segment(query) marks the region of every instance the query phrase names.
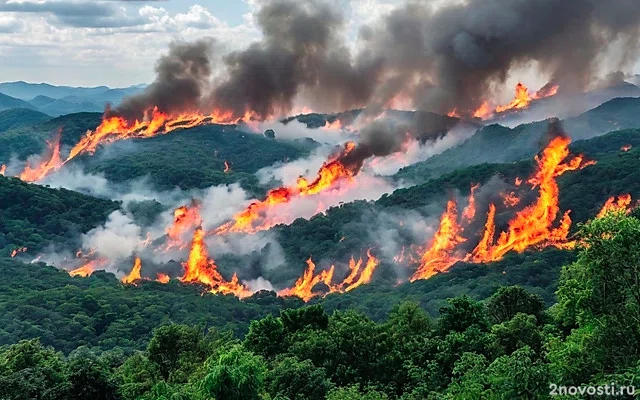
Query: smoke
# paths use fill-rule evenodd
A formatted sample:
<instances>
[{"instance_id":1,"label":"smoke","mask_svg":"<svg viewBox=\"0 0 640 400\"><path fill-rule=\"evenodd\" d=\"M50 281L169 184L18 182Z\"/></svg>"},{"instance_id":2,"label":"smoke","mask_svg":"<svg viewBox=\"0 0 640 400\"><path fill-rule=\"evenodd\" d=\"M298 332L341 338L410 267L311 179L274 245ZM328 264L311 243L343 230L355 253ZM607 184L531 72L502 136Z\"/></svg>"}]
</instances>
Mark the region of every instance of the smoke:
<instances>
[{"instance_id":1,"label":"smoke","mask_svg":"<svg viewBox=\"0 0 640 400\"><path fill-rule=\"evenodd\" d=\"M210 81L213 63L213 39L205 38L192 43L180 42L171 42L168 54L160 58L156 66L156 80L145 89L143 93L127 98L113 111L108 110L107 115L117 114L130 120L141 119L141 115L154 105L160 111L175 114L198 111L201 107L200 100Z\"/></svg>"},{"instance_id":2,"label":"smoke","mask_svg":"<svg viewBox=\"0 0 640 400\"><path fill-rule=\"evenodd\" d=\"M156 66L156 80L140 95L127 99L114 112L130 118L140 118L151 106L170 113L198 110L208 113L218 109L240 119L247 113L262 120L291 111L297 99L316 109L332 111L363 107L375 112L399 102L414 104L412 108L443 113L456 108L462 113L472 112L507 79L511 70L531 64L566 91L583 90L593 83L601 68L623 70L636 60L640 50L640 10L635 0L609 2L588 0L547 0L535 1L469 0L435 8L428 1L411 1L394 9L377 22L360 27L358 51L351 51L345 40L347 27L339 8L320 1L265 0L255 19L262 32L262 39L243 50L223 55L215 48L213 39L203 39L193 43L175 42Z\"/></svg>"}]
</instances>

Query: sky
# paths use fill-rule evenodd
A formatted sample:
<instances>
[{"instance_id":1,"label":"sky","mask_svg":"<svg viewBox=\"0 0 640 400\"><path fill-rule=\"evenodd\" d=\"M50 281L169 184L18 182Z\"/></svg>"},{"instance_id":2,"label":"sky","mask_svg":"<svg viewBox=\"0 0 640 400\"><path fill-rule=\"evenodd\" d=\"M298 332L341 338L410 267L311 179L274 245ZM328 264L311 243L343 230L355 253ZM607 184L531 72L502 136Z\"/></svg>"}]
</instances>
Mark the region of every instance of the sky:
<instances>
[{"instance_id":1,"label":"sky","mask_svg":"<svg viewBox=\"0 0 640 400\"><path fill-rule=\"evenodd\" d=\"M254 21L261 0L0 0L0 81L45 82L58 85L123 87L152 82L154 75L154 66L159 56L166 52L169 43L173 40L193 40L204 37L215 37L223 52L244 48L262 36ZM343 11L347 25L346 35L349 43L356 42L358 28L377 19L403 0L324 0L330 2ZM422 0L430 2L436 7L466 0ZM534 87L546 83L542 81L529 83ZM634 69L635 74L640 72L640 61Z\"/></svg>"},{"instance_id":2,"label":"sky","mask_svg":"<svg viewBox=\"0 0 640 400\"><path fill-rule=\"evenodd\" d=\"M123 87L153 81L155 62L172 40L192 40L204 37L215 37L227 51L242 48L261 37L253 18L261 0L6 0L0 0L0 81L45 82L58 85ZM401 0L331 0L344 10L349 22L347 35L355 36L358 24L379 16Z\"/></svg>"}]
</instances>

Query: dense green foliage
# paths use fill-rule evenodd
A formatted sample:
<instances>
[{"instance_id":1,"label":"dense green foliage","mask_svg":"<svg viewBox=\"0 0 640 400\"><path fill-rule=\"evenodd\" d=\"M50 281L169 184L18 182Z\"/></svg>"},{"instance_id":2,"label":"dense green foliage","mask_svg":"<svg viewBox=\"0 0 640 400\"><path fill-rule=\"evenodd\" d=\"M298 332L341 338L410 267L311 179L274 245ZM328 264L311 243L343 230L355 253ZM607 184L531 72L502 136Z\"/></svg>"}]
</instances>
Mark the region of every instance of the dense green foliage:
<instances>
[{"instance_id":1,"label":"dense green foliage","mask_svg":"<svg viewBox=\"0 0 640 400\"><path fill-rule=\"evenodd\" d=\"M115 144L107 149L105 157L83 157L87 172L102 173L109 181L120 182L148 176L153 185L160 189L170 189L176 187L183 189L204 188L216 185L240 182L244 188L259 195L261 191L254 173L262 168L276 163L295 159L306 154L312 145L308 142L300 141L272 140L258 134L243 132L230 127L213 125L199 127L146 139L133 140ZM225 173L225 161L230 165L230 171Z\"/></svg>"},{"instance_id":2,"label":"dense green foliage","mask_svg":"<svg viewBox=\"0 0 640 400\"><path fill-rule=\"evenodd\" d=\"M37 251L47 246L52 245L77 248L79 238L79 234L86 232L105 221L107 216L119 207L118 203L108 200L98 199L75 192L64 189L57 190L37 185L27 184L16 178L6 178L0 175L0 256L7 256L14 249L20 247L27 247L32 251Z\"/></svg>"},{"instance_id":3,"label":"dense green foliage","mask_svg":"<svg viewBox=\"0 0 640 400\"><path fill-rule=\"evenodd\" d=\"M0 397L4 399L138 399L295 400L548 399L551 384L574 386L615 384L619 387L636 383L640 372L640 293L637 282L640 262L640 219L622 214L612 214L583 226L579 234L579 258L563 268L557 293L558 303L547 310L541 297L518 286L504 286L483 303L464 296L453 297L440 307L438 319L430 318L417 303L405 302L393 308L384 321L376 322L353 310L327 313L320 304L296 309L271 309L268 316L252 321L242 341L219 329L206 329L202 326L180 325L160 321L149 341L140 341L137 352L103 344L98 348L80 347L65 356L37 339L26 340L0 349ZM149 288L132 286L131 290L143 292ZM105 277L94 277L92 284Z\"/></svg>"}]
</instances>

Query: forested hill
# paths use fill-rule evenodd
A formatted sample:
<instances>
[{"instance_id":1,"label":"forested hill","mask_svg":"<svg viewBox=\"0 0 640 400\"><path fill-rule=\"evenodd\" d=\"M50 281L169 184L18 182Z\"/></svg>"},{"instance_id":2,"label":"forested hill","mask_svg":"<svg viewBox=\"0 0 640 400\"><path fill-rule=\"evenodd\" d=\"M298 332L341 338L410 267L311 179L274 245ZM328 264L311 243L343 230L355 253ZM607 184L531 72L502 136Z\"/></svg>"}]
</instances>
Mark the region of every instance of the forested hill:
<instances>
[{"instance_id":1,"label":"forested hill","mask_svg":"<svg viewBox=\"0 0 640 400\"><path fill-rule=\"evenodd\" d=\"M549 121L540 121L509 128L496 124L486 126L477 131L474 135L461 144L427 160L404 168L396 174L396 178L409 180L413 182L420 183L431 177L435 177L462 168L487 162L512 162L532 158L541 148ZM577 117L569 118L563 122L564 129L574 140L589 139L609 132L626 129L633 129L640 126L640 98L615 98Z\"/></svg>"},{"instance_id":2,"label":"forested hill","mask_svg":"<svg viewBox=\"0 0 640 400\"><path fill-rule=\"evenodd\" d=\"M462 295L446 301L435 320L410 301L397 305L379 323L354 310L329 313L320 305L285 310L299 304L263 293L243 302L231 296L198 296L197 288L180 285L161 285L150 282L139 287L122 285L100 272L87 279L73 279L49 267L0 260L0 267L10 278L0 283L0 343L12 343L21 337L35 338L0 348L0 398L12 399L137 400L143 399L308 400L547 399L553 385L615 385L619 389L634 384L640 372L640 306L634 281L640 261L640 220L615 213L584 226L580 233L582 245L577 261L564 266L558 285L556 306L547 309L542 298L520 287L502 287L483 303ZM371 296L370 307L378 306L388 294ZM626 390L621 398L634 398ZM237 338L238 329L247 334Z\"/></svg>"},{"instance_id":3,"label":"forested hill","mask_svg":"<svg viewBox=\"0 0 640 400\"><path fill-rule=\"evenodd\" d=\"M79 245L80 235L105 222L107 216L113 211L119 208L120 204L109 200L98 199L65 189L53 189L37 185L25 183L18 179L0 176L0 257L7 256L15 249L27 247L29 251L35 253L48 246L77 249Z\"/></svg>"}]
</instances>

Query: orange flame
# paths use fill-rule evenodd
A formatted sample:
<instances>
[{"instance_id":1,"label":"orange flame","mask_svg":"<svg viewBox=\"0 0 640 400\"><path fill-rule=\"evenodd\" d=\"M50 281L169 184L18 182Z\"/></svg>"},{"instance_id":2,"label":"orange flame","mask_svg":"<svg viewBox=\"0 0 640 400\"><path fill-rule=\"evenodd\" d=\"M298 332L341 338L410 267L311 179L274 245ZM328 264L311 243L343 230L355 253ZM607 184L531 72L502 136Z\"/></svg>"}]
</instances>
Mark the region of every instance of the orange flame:
<instances>
[{"instance_id":1,"label":"orange flame","mask_svg":"<svg viewBox=\"0 0 640 400\"><path fill-rule=\"evenodd\" d=\"M296 296L307 302L312 298L318 295L320 293L314 293L313 289L317 284L322 282L330 288L331 288L331 282L334 273L334 269L333 265L328 271L323 271L317 275L314 273L316 266L310 257L306 262L307 263L307 267L303 275L297 280L292 288L282 290L277 294L280 296Z\"/></svg>"},{"instance_id":2,"label":"orange flame","mask_svg":"<svg viewBox=\"0 0 640 400\"><path fill-rule=\"evenodd\" d=\"M474 111L473 117L476 118L485 119L492 115L492 111L489 102L485 101L484 101L478 109Z\"/></svg>"},{"instance_id":3,"label":"orange flame","mask_svg":"<svg viewBox=\"0 0 640 400\"><path fill-rule=\"evenodd\" d=\"M52 172L59 168L63 165L60 155L60 147L61 129L53 140L47 142L47 144L50 154L49 158L44 157L38 165L32 167L28 162L23 171L20 175L20 179L26 182L34 182L42 179Z\"/></svg>"},{"instance_id":4,"label":"orange flame","mask_svg":"<svg viewBox=\"0 0 640 400\"><path fill-rule=\"evenodd\" d=\"M156 282L157 282L165 284L169 283L171 278L167 274L163 273L157 273L156 278Z\"/></svg>"},{"instance_id":5,"label":"orange flame","mask_svg":"<svg viewBox=\"0 0 640 400\"><path fill-rule=\"evenodd\" d=\"M497 106L495 110L498 114L499 113L509 110L527 108L532 100L529 94L528 88L523 84L519 82L516 86L515 91L515 97L509 104L501 106Z\"/></svg>"},{"instance_id":6,"label":"orange flame","mask_svg":"<svg viewBox=\"0 0 640 400\"><path fill-rule=\"evenodd\" d=\"M231 232L237 232L254 233L258 231L265 230L277 225L280 221L268 218L266 212L272 207L279 204L288 203L293 198L314 195L332 188L337 182L345 180L350 181L359 171L359 165L350 167L339 161L355 149L355 143L348 142L340 154L324 164L320 169L315 180L309 183L303 176L299 178L295 187L282 187L274 189L268 192L264 200L251 203L245 210L235 215L232 220L217 228L214 232L220 234Z\"/></svg>"},{"instance_id":7,"label":"orange flame","mask_svg":"<svg viewBox=\"0 0 640 400\"><path fill-rule=\"evenodd\" d=\"M69 272L69 275L73 277L78 276L83 277L87 277L100 268L104 266L108 263L108 260L104 258L100 258L89 261L80 267L73 270Z\"/></svg>"},{"instance_id":8,"label":"orange flame","mask_svg":"<svg viewBox=\"0 0 640 400\"><path fill-rule=\"evenodd\" d=\"M621 151L625 152L629 151L632 147L632 145L628 144L626 145L625 145L621 147Z\"/></svg>"},{"instance_id":9,"label":"orange flame","mask_svg":"<svg viewBox=\"0 0 640 400\"><path fill-rule=\"evenodd\" d=\"M503 199L503 203L505 207L510 208L514 207L520 203L520 198L514 193L516 192L511 192L507 193L503 193L502 195Z\"/></svg>"},{"instance_id":10,"label":"orange flame","mask_svg":"<svg viewBox=\"0 0 640 400\"><path fill-rule=\"evenodd\" d=\"M225 167L223 172L226 173L228 173L230 170L231 169L229 163L226 161L224 161L224 165Z\"/></svg>"},{"instance_id":11,"label":"orange flame","mask_svg":"<svg viewBox=\"0 0 640 400\"><path fill-rule=\"evenodd\" d=\"M182 206L174 210L174 219L173 223L166 231L169 241L165 249L178 248L183 249L189 245L183 242L183 235L187 232L198 227L202 224L202 219L199 212L200 208L199 203L193 201L190 206Z\"/></svg>"},{"instance_id":12,"label":"orange flame","mask_svg":"<svg viewBox=\"0 0 640 400\"><path fill-rule=\"evenodd\" d=\"M554 246L560 248L573 248L574 242L566 241L572 221L567 210L560 218L558 225L554 227L559 215L558 197L559 191L556 178L566 172L583 168L595 162L585 161L583 156L579 155L567 160L569 156L568 146L571 140L566 137L555 137L543 151L541 156L536 156L537 170L528 182L534 189L539 187L539 194L536 202L517 212L508 224L508 230L501 233L495 241L496 230L495 223L496 208L494 204L490 204L483 234L473 252L465 254L457 247L468 240L462 236L463 229L458 223L457 208L454 199L448 202L446 212L442 215L439 228L434 236L430 245L422 254L419 265L411 280L426 279L437 273L446 271L458 261L479 262L489 262L501 260L507 252L513 251L520 252L535 246L539 247Z\"/></svg>"},{"instance_id":13,"label":"orange flame","mask_svg":"<svg viewBox=\"0 0 640 400\"><path fill-rule=\"evenodd\" d=\"M12 251L10 255L11 258L13 258L17 256L17 255L21 253L25 253L28 249L27 247L20 247L22 248L17 248Z\"/></svg>"},{"instance_id":14,"label":"orange flame","mask_svg":"<svg viewBox=\"0 0 640 400\"><path fill-rule=\"evenodd\" d=\"M122 278L122 282L126 284L133 284L138 281L142 280L141 273L141 269L142 265L140 257L136 257L135 260L133 267L129 274Z\"/></svg>"},{"instance_id":15,"label":"orange flame","mask_svg":"<svg viewBox=\"0 0 640 400\"><path fill-rule=\"evenodd\" d=\"M614 212L623 211L627 213L631 212L631 207L632 199L630 194L623 194L616 197L615 196L611 197L606 201L601 210L598 214L596 218L600 218L604 216L610 212Z\"/></svg>"},{"instance_id":16,"label":"orange flame","mask_svg":"<svg viewBox=\"0 0 640 400\"><path fill-rule=\"evenodd\" d=\"M583 168L594 163L583 160L583 156L579 155L565 162L569 155L568 146L571 140L567 137L555 137L544 150L541 157L536 156L537 170L533 176L528 181L534 188L539 187L539 195L536 203L532 204L518 212L508 224L508 231L501 233L496 243L492 244L493 238L488 238L486 248L479 247L474 250L471 260L475 262L485 262L498 261L507 253L513 250L521 252L530 247L538 245L564 247L571 223L568 210L562 217L558 227L552 228L557 218L559 211L558 201L559 189L555 179L566 172ZM495 231L490 213L486 226L485 234Z\"/></svg>"},{"instance_id":17,"label":"orange flame","mask_svg":"<svg viewBox=\"0 0 640 400\"><path fill-rule=\"evenodd\" d=\"M218 268L213 259L209 258L208 250L204 240L205 234L202 228L198 226L194 234L188 259L183 265L185 269L184 277L179 278L180 281L190 283L200 283L208 287L210 292L214 293L233 294L241 298L251 295L248 289L241 284L235 274L230 282L225 280L218 271Z\"/></svg>"},{"instance_id":18,"label":"orange flame","mask_svg":"<svg viewBox=\"0 0 640 400\"><path fill-rule=\"evenodd\" d=\"M159 111L156 106L146 111L142 120L130 121L121 116L110 116L105 112L101 123L95 130L87 132L71 150L64 162L60 157L58 141L54 146L50 145L53 155L50 160L44 162L36 168L27 166L20 177L25 181L32 182L40 180L73 159L82 154L94 154L100 145L133 138L148 138L162 134L166 134L178 129L184 129L207 124L227 124L236 123L240 119L234 119L233 113L216 110L208 115L197 112L172 115ZM247 112L243 118L247 120L253 118L253 112Z\"/></svg>"},{"instance_id":19,"label":"orange flame","mask_svg":"<svg viewBox=\"0 0 640 400\"><path fill-rule=\"evenodd\" d=\"M457 108L452 109L447 115L449 117L456 118L460 118L460 114L458 112Z\"/></svg>"},{"instance_id":20,"label":"orange flame","mask_svg":"<svg viewBox=\"0 0 640 400\"><path fill-rule=\"evenodd\" d=\"M335 274L335 267L333 264L328 270L324 270L316 275L315 273L316 265L310 257L306 262L307 267L301 277L294 283L293 287L282 290L278 292L278 296L296 296L307 302L314 297L322 294L313 290L315 286L322 283L328 288L325 294L334 293L344 293L352 290L362 285L370 283L374 272L379 264L379 260L371 254L371 248L367 252L368 259L363 269L363 261L361 257L357 262L352 256L349 263L349 273L345 279L339 284L331 284Z\"/></svg>"},{"instance_id":21,"label":"orange flame","mask_svg":"<svg viewBox=\"0 0 640 400\"><path fill-rule=\"evenodd\" d=\"M439 272L443 272L456 262L462 259L451 255L457 246L467 240L461 236L463 230L457 221L457 205L454 199L447 202L447 209L441 218L439 228L434 235L428 248L423 252L418 269L415 272L411 279L412 282L419 279L427 279Z\"/></svg>"},{"instance_id":22,"label":"orange flame","mask_svg":"<svg viewBox=\"0 0 640 400\"><path fill-rule=\"evenodd\" d=\"M467 220L467 221L471 221L475 218L476 210L475 192L480 186L480 184L475 184L471 186L470 193L468 200L468 204L463 211L463 218Z\"/></svg>"},{"instance_id":23,"label":"orange flame","mask_svg":"<svg viewBox=\"0 0 640 400\"><path fill-rule=\"evenodd\" d=\"M0 175L5 176L6 172L6 168L7 168L5 164L1 164L0 167Z\"/></svg>"}]
</instances>

